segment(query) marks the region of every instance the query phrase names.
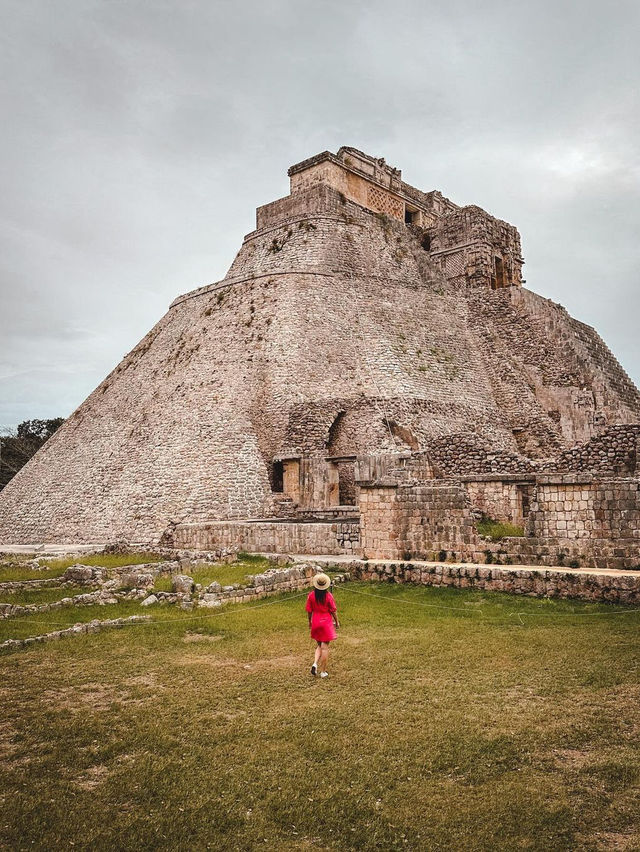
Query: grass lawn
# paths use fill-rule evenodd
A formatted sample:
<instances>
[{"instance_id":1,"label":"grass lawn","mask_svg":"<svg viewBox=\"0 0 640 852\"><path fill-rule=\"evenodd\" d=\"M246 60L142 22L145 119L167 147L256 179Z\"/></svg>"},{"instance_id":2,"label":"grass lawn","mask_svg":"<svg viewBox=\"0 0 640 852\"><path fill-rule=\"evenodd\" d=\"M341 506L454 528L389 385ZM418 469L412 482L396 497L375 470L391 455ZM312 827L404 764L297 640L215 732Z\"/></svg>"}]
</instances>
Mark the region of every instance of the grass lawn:
<instances>
[{"instance_id":1,"label":"grass lawn","mask_svg":"<svg viewBox=\"0 0 640 852\"><path fill-rule=\"evenodd\" d=\"M78 586L65 586L61 588L51 587L46 587L39 589L24 589L13 591L6 591L0 590L0 602L18 605L30 605L35 604L39 605L60 600L67 597L93 592L97 587Z\"/></svg>"},{"instance_id":2,"label":"grass lawn","mask_svg":"<svg viewBox=\"0 0 640 852\"><path fill-rule=\"evenodd\" d=\"M230 563L214 563L189 571L195 582L205 586L215 581L223 585L246 584L246 576L260 574L267 570L274 568L274 564L262 556L240 553L236 562Z\"/></svg>"},{"instance_id":3,"label":"grass lawn","mask_svg":"<svg viewBox=\"0 0 640 852\"><path fill-rule=\"evenodd\" d=\"M48 566L40 570L27 567L24 563L28 557L2 555L0 565L0 582L23 580L43 579L61 576L69 566L80 563L84 565L114 568L130 565L135 565L162 561L166 558L150 552L138 552L126 554L96 554L90 555L80 554L70 557L43 560L42 564ZM33 553L28 558L33 558Z\"/></svg>"},{"instance_id":4,"label":"grass lawn","mask_svg":"<svg viewBox=\"0 0 640 852\"><path fill-rule=\"evenodd\" d=\"M199 614L166 606L149 612L156 622L53 643L0 657L0 848L9 849L324 850L573 850L640 849L640 610L628 613L614 607L520 598L479 592L354 583L335 589L343 630L330 655L331 678L322 682L308 675L312 652L301 595L287 595ZM107 607L54 612L55 620L103 618L141 611L135 602ZM15 636L20 623L13 622L1 629Z\"/></svg>"}]
</instances>

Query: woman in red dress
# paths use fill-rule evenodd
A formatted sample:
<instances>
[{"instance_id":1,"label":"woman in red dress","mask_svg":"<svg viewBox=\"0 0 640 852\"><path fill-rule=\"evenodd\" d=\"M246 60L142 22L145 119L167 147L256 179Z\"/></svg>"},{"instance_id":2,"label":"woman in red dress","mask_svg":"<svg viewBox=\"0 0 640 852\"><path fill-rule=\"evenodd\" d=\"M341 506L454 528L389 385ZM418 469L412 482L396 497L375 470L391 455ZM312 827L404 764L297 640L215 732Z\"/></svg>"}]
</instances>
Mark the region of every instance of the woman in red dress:
<instances>
[{"instance_id":1,"label":"woman in red dress","mask_svg":"<svg viewBox=\"0 0 640 852\"><path fill-rule=\"evenodd\" d=\"M320 677L325 678L329 676L326 670L329 651L329 642L336 639L339 626L335 601L329 590L331 580L325 573L319 573L314 576L313 580L314 590L308 594L306 604L311 636L317 643L314 660L311 669L311 675L316 676L320 671Z\"/></svg>"}]
</instances>

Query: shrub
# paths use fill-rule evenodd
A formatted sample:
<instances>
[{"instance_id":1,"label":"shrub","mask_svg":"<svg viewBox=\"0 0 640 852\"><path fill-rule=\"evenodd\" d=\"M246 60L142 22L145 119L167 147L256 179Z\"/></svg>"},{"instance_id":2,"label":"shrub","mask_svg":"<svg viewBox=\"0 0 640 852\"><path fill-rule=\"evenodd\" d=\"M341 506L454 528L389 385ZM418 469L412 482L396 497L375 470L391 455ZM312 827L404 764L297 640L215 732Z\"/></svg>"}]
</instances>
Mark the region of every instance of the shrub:
<instances>
[{"instance_id":1,"label":"shrub","mask_svg":"<svg viewBox=\"0 0 640 852\"><path fill-rule=\"evenodd\" d=\"M445 550L440 550L438 556L438 561L446 561L447 555L447 551Z\"/></svg>"},{"instance_id":2,"label":"shrub","mask_svg":"<svg viewBox=\"0 0 640 852\"><path fill-rule=\"evenodd\" d=\"M477 530L479 534L494 541L498 541L506 537L520 537L524 536L524 529L520 527L507 522L499 522L483 514L481 519L477 524Z\"/></svg>"},{"instance_id":3,"label":"shrub","mask_svg":"<svg viewBox=\"0 0 640 852\"><path fill-rule=\"evenodd\" d=\"M576 569L580 567L580 561L576 559L572 559L568 564L570 568Z\"/></svg>"}]
</instances>

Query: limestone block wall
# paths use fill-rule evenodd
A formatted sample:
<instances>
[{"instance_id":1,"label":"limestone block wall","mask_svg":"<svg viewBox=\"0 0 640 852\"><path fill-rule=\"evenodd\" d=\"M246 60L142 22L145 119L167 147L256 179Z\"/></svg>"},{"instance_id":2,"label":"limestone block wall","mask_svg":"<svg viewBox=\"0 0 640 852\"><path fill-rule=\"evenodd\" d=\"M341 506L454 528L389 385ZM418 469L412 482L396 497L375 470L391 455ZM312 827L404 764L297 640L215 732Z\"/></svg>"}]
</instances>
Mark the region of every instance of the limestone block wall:
<instances>
[{"instance_id":1,"label":"limestone block wall","mask_svg":"<svg viewBox=\"0 0 640 852\"><path fill-rule=\"evenodd\" d=\"M388 215L400 221L404 221L405 202L397 192L401 189L400 172L367 157L361 157L358 152L345 152L339 159L327 152L293 167L289 170L291 195L296 195L320 184L328 185L350 200L376 212Z\"/></svg>"},{"instance_id":2,"label":"limestone block wall","mask_svg":"<svg viewBox=\"0 0 640 852\"><path fill-rule=\"evenodd\" d=\"M334 214L340 210L342 203L339 192L332 187L323 183L318 183L298 192L257 208L256 213L256 227L259 231L284 222L302 220L322 214Z\"/></svg>"},{"instance_id":3,"label":"limestone block wall","mask_svg":"<svg viewBox=\"0 0 640 852\"><path fill-rule=\"evenodd\" d=\"M516 452L510 452L495 446L488 446L475 433L465 432L435 439L427 443L427 451L438 475L446 478L462 475L500 473L531 473L536 467L531 459Z\"/></svg>"},{"instance_id":4,"label":"limestone block wall","mask_svg":"<svg viewBox=\"0 0 640 852\"><path fill-rule=\"evenodd\" d=\"M510 424L518 451L534 460L551 460L577 442L587 441L603 429L603 423L640 423L640 394L594 330L571 318L562 307L523 288L508 288L500 291L471 291L468 295L470 307L469 319L476 331L489 380L505 421Z\"/></svg>"},{"instance_id":5,"label":"limestone block wall","mask_svg":"<svg viewBox=\"0 0 640 852\"><path fill-rule=\"evenodd\" d=\"M529 532L540 538L561 538L575 540L604 539L616 541L628 539L635 540L640 546L640 479L594 479L590 476L551 476L539 478L529 520Z\"/></svg>"},{"instance_id":6,"label":"limestone block wall","mask_svg":"<svg viewBox=\"0 0 640 852\"><path fill-rule=\"evenodd\" d=\"M429 231L432 255L439 258L447 277L465 277L470 283L497 288L520 284L522 264L520 236L516 228L506 222L496 219L476 205L470 205L452 211L441 217Z\"/></svg>"},{"instance_id":7,"label":"limestone block wall","mask_svg":"<svg viewBox=\"0 0 640 852\"><path fill-rule=\"evenodd\" d=\"M473 479L465 478L464 483L472 505L476 509L496 521L505 521L523 527L525 522L525 509L528 515L529 505L534 486L532 477L530 482L520 480L498 479L492 479L479 477Z\"/></svg>"},{"instance_id":8,"label":"limestone block wall","mask_svg":"<svg viewBox=\"0 0 640 852\"><path fill-rule=\"evenodd\" d=\"M473 546L479 550L479 542L475 530L471 504L466 489L460 484L448 482L430 485L402 486L363 486L360 490L361 548L364 555L370 558L382 559L395 558L407 553L407 558L426 558L435 551L442 549L468 550Z\"/></svg>"},{"instance_id":9,"label":"limestone block wall","mask_svg":"<svg viewBox=\"0 0 640 852\"><path fill-rule=\"evenodd\" d=\"M549 477L535 486L527 483L522 487L531 488L531 503L524 536L508 538L495 542L480 538L475 527L474 500L478 503L486 482L442 482L432 485L363 485L360 490L361 546L363 555L372 559L436 559L443 551L451 559L477 563L498 561L513 564L576 565L601 568L634 568L640 565L640 480L575 481L575 477L566 476L564 481L559 477ZM510 490L520 486L512 482L501 492L496 485L490 489L489 498L494 499L493 512L520 510ZM489 504L483 496L484 506Z\"/></svg>"},{"instance_id":10,"label":"limestone block wall","mask_svg":"<svg viewBox=\"0 0 640 852\"><path fill-rule=\"evenodd\" d=\"M212 550L223 548L233 548L250 552L313 554L347 554L359 551L359 525L357 521L338 521L329 523L257 521L213 521L209 522L177 525L174 535L174 547L183 549Z\"/></svg>"}]
</instances>

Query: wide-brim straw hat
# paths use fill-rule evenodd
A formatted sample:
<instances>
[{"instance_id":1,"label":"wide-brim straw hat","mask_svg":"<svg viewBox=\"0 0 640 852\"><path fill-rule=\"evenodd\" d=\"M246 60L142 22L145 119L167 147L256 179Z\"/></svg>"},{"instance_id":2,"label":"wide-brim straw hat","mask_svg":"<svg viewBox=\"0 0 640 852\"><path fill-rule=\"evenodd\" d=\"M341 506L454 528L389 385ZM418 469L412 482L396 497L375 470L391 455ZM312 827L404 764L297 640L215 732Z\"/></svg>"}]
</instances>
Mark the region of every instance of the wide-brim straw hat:
<instances>
[{"instance_id":1,"label":"wide-brim straw hat","mask_svg":"<svg viewBox=\"0 0 640 852\"><path fill-rule=\"evenodd\" d=\"M331 583L331 580L329 576L323 573L319 573L314 576L312 581L315 588L319 590L324 590L328 589Z\"/></svg>"}]
</instances>

